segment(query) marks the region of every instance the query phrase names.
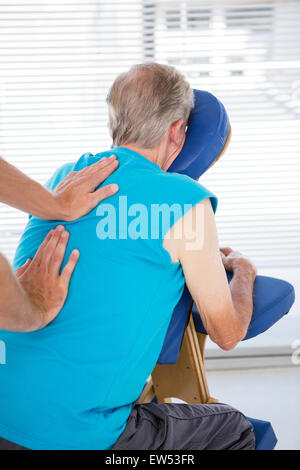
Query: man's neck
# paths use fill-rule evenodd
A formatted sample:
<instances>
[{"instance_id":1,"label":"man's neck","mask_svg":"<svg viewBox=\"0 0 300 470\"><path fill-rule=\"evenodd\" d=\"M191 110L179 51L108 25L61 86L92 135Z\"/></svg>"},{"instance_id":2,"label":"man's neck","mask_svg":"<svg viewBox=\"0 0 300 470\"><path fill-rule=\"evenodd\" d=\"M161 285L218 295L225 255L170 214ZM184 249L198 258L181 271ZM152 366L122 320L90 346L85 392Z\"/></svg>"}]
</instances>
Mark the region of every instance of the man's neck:
<instances>
[{"instance_id":1,"label":"man's neck","mask_svg":"<svg viewBox=\"0 0 300 470\"><path fill-rule=\"evenodd\" d=\"M122 146L136 152L140 154L146 158L154 163L156 163L161 169L164 160L162 158L161 153L161 149L159 148L148 149L142 148L134 144L127 144Z\"/></svg>"}]
</instances>

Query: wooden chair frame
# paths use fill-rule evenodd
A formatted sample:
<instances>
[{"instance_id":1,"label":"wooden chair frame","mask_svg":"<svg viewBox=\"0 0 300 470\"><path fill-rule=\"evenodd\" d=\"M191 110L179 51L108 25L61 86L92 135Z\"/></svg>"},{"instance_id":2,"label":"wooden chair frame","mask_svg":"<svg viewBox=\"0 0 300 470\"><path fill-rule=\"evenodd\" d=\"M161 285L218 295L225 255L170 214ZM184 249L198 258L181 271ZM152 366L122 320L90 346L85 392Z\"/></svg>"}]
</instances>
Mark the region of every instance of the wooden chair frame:
<instances>
[{"instance_id":1,"label":"wooden chair frame","mask_svg":"<svg viewBox=\"0 0 300 470\"><path fill-rule=\"evenodd\" d=\"M146 403L151 401L155 395L158 403L168 403L172 402L172 397L180 399L188 403L194 404L205 403L215 403L219 401L210 396L206 375L204 360L205 344L207 335L201 333L197 333L195 327L192 315L190 315L189 323L185 331L178 359L176 364L157 364L154 369L139 399L139 403Z\"/></svg>"}]
</instances>

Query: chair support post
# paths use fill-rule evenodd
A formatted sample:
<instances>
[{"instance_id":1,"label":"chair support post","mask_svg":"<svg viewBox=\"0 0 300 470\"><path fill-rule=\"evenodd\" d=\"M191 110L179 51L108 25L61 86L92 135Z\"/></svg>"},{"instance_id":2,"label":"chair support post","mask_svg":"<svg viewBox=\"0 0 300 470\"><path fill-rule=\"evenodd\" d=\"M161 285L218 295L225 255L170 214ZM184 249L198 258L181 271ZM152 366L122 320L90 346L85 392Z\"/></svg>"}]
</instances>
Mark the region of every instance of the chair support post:
<instances>
[{"instance_id":1,"label":"chair support post","mask_svg":"<svg viewBox=\"0 0 300 470\"><path fill-rule=\"evenodd\" d=\"M191 316L183 338L182 344L177 363L175 364L157 364L152 373L151 378L147 384L139 400L140 404L149 401L156 395L158 403L169 403L173 397L179 398L188 403L212 403L217 401L210 396L206 376L204 361L204 352L206 339L206 335L196 332L192 316Z\"/></svg>"}]
</instances>

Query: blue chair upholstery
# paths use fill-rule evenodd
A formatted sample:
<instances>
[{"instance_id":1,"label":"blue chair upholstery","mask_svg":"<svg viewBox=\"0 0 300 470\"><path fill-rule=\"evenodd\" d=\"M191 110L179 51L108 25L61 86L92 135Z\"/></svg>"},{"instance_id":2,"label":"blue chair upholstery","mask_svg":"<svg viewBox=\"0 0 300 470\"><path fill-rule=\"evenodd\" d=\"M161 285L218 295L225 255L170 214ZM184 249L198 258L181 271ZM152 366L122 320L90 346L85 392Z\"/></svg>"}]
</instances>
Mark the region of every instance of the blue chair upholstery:
<instances>
[{"instance_id":1,"label":"blue chair upholstery","mask_svg":"<svg viewBox=\"0 0 300 470\"><path fill-rule=\"evenodd\" d=\"M254 286L254 309L251 322L244 340L252 338L266 331L289 311L295 300L295 294L293 286L287 282L279 279L257 275ZM189 316L188 312L192 301L186 285L182 296L174 311L165 339L163 347L158 360L158 364L175 364L177 361L183 335ZM192 312L196 331L206 334L202 321L195 305L193 303ZM227 273L228 280L232 279L232 273Z\"/></svg>"},{"instance_id":2,"label":"blue chair upholstery","mask_svg":"<svg viewBox=\"0 0 300 470\"><path fill-rule=\"evenodd\" d=\"M216 97L206 91L194 90L195 106L190 115L185 143L182 150L168 171L181 173L197 179L207 170L223 151L230 134L230 125L228 116L224 107ZM251 322L244 340L254 337L268 329L289 311L294 302L295 296L294 288L286 281L264 276L257 276L254 285L254 310ZM185 287L182 296L174 311L165 339L161 353L158 360L158 364L176 364L178 357L184 333L191 310L197 331L206 334L203 324L186 286ZM256 441L256 450L272 450L278 441L270 422L249 418L247 419L253 424ZM232 273L227 273L229 283L232 277Z\"/></svg>"},{"instance_id":3,"label":"blue chair upholstery","mask_svg":"<svg viewBox=\"0 0 300 470\"><path fill-rule=\"evenodd\" d=\"M255 446L255 450L273 450L277 442L277 438L275 434L272 426L270 422L256 419L247 417L248 421L252 423L256 441Z\"/></svg>"},{"instance_id":4,"label":"blue chair upholstery","mask_svg":"<svg viewBox=\"0 0 300 470\"><path fill-rule=\"evenodd\" d=\"M230 130L229 118L224 107L216 97L206 91L194 90L195 105L189 119L186 140L181 152L169 169L169 171L184 173L195 179L199 178L211 165L221 153L228 138ZM294 288L286 281L264 276L257 276L254 288L254 310L252 319L245 340L256 336L269 328L289 311L294 302L295 296ZM174 310L161 353L158 360L158 364L176 364L185 327L188 320L188 311L192 301L187 287L185 287L182 297ZM206 333L199 315L194 304L193 313L196 331ZM228 279L230 283L232 274L228 273Z\"/></svg>"},{"instance_id":5,"label":"blue chair upholstery","mask_svg":"<svg viewBox=\"0 0 300 470\"><path fill-rule=\"evenodd\" d=\"M194 107L190 115L184 146L178 156L170 167L168 171L187 175L194 179L198 179L213 163L223 150L230 133L230 122L226 111L222 103L213 95L206 91L194 90Z\"/></svg>"},{"instance_id":6,"label":"blue chair upholstery","mask_svg":"<svg viewBox=\"0 0 300 470\"><path fill-rule=\"evenodd\" d=\"M262 333L268 329L287 313L293 304L295 299L295 294L293 286L287 282L279 279L257 275L254 285L254 309L251 322L246 335L243 341L254 337ZM207 334L202 322L201 318L197 311L195 304L193 304L192 312L196 330L202 333ZM228 281L230 282L233 273L227 273Z\"/></svg>"},{"instance_id":7,"label":"blue chair upholstery","mask_svg":"<svg viewBox=\"0 0 300 470\"><path fill-rule=\"evenodd\" d=\"M162 349L159 357L157 363L160 364L176 364L178 357L181 345L184 332L189 319L189 310L191 306L192 302L190 294L186 285L185 285L183 293L181 298L174 310L171 321L169 325Z\"/></svg>"},{"instance_id":8,"label":"blue chair upholstery","mask_svg":"<svg viewBox=\"0 0 300 470\"><path fill-rule=\"evenodd\" d=\"M217 158L223 150L230 133L230 125L228 116L222 103L213 95L206 91L198 90L194 90L194 107L190 115L186 135L186 139L183 148L178 156L170 167L168 171L175 172L187 175L194 179L198 179L211 165ZM192 299L186 286L183 294L174 311L159 359L157 364L175 364L177 360L186 323L187 323L189 306L191 305Z\"/></svg>"}]
</instances>

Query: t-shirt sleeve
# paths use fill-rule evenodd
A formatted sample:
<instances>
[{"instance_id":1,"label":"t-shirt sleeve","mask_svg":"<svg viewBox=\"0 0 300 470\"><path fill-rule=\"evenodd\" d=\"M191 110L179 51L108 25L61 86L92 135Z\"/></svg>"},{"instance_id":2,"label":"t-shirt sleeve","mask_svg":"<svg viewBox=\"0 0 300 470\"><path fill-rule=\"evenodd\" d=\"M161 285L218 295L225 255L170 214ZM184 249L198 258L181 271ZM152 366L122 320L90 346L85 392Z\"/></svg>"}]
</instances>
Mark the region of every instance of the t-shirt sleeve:
<instances>
[{"instance_id":1,"label":"t-shirt sleeve","mask_svg":"<svg viewBox=\"0 0 300 470\"><path fill-rule=\"evenodd\" d=\"M70 162L72 163L67 163L62 166L55 171L53 175L49 178L45 184L46 188L51 191L55 189L55 188L74 168L74 162Z\"/></svg>"},{"instance_id":2,"label":"t-shirt sleeve","mask_svg":"<svg viewBox=\"0 0 300 470\"><path fill-rule=\"evenodd\" d=\"M163 239L171 227L191 209L200 202L206 199L210 199L213 211L216 212L218 201L217 197L209 190L186 175L172 174L173 178L169 180L165 186L165 200L172 209L170 212L170 224L165 224L162 228L162 237Z\"/></svg>"},{"instance_id":3,"label":"t-shirt sleeve","mask_svg":"<svg viewBox=\"0 0 300 470\"><path fill-rule=\"evenodd\" d=\"M218 204L218 200L217 198L212 192L196 181L192 180L189 185L187 189L188 193L189 196L190 194L190 203L192 207L200 202L205 199L210 199L211 203L214 213L216 212Z\"/></svg>"},{"instance_id":4,"label":"t-shirt sleeve","mask_svg":"<svg viewBox=\"0 0 300 470\"><path fill-rule=\"evenodd\" d=\"M72 171L78 171L84 168L90 164L95 162L89 162L90 157L93 157L93 154L87 152L80 157L76 162L67 163L58 168L45 184L45 187L49 190L54 190L57 185Z\"/></svg>"}]
</instances>

